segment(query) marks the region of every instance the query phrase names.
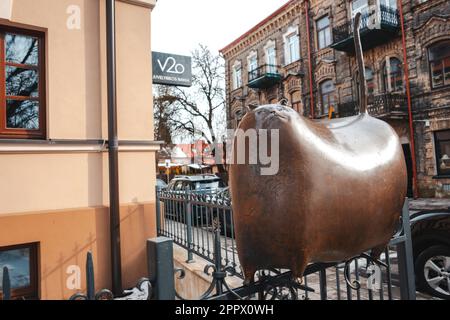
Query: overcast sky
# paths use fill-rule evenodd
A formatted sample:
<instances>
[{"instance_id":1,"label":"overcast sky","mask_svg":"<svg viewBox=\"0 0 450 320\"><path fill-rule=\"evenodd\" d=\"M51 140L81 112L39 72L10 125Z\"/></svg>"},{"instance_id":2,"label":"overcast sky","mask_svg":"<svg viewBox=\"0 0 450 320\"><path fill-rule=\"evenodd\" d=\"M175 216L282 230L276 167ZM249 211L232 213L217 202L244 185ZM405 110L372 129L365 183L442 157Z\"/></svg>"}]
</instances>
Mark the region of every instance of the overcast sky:
<instances>
[{"instance_id":1,"label":"overcast sky","mask_svg":"<svg viewBox=\"0 0 450 320\"><path fill-rule=\"evenodd\" d=\"M212 50L216 52L221 49L244 33L284 4L288 0L158 0L155 8L152 13L152 50L177 54L188 55L199 43L206 44Z\"/></svg>"}]
</instances>

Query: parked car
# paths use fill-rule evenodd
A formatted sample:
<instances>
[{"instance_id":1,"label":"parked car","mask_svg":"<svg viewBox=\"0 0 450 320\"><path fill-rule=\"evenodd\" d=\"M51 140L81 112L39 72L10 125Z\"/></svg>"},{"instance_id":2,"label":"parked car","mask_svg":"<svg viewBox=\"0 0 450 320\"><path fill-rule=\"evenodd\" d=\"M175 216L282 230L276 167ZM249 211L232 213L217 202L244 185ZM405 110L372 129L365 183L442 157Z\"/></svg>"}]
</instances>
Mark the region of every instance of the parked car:
<instances>
[{"instance_id":1,"label":"parked car","mask_svg":"<svg viewBox=\"0 0 450 320\"><path fill-rule=\"evenodd\" d=\"M193 191L204 192L217 191L226 187L226 185L221 178L215 175L209 174L203 174L205 175L185 176L177 176L171 180L168 186L168 190L179 191Z\"/></svg>"},{"instance_id":2,"label":"parked car","mask_svg":"<svg viewBox=\"0 0 450 320\"><path fill-rule=\"evenodd\" d=\"M186 192L194 192L198 196L203 198L199 201L206 202L210 202L213 195L226 188L226 185L221 178L211 174L202 174L204 175L186 176L177 176L169 182L167 189L175 195L179 193L182 198ZM185 223L185 203L182 201L174 201L166 211L168 218L180 222ZM210 217L206 216L208 211L206 207L193 204L191 209L193 220L193 224L196 226L201 226L208 222Z\"/></svg>"},{"instance_id":3,"label":"parked car","mask_svg":"<svg viewBox=\"0 0 450 320\"><path fill-rule=\"evenodd\" d=\"M444 299L450 300L450 209L445 210L425 210L414 213L410 216L414 258L416 279L416 283L418 290L429 293L430 295Z\"/></svg>"},{"instance_id":4,"label":"parked car","mask_svg":"<svg viewBox=\"0 0 450 320\"><path fill-rule=\"evenodd\" d=\"M156 179L156 186L158 190L161 190L167 188L167 186L168 186L166 182L160 179Z\"/></svg>"}]
</instances>

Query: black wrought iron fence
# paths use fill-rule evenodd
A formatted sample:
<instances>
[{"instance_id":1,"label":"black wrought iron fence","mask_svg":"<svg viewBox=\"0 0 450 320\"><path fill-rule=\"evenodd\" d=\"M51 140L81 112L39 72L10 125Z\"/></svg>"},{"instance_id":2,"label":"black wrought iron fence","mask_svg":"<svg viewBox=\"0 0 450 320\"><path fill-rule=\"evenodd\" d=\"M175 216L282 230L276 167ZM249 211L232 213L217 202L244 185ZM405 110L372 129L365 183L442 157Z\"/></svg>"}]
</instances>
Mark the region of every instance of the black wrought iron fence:
<instances>
[{"instance_id":1,"label":"black wrought iron fence","mask_svg":"<svg viewBox=\"0 0 450 320\"><path fill-rule=\"evenodd\" d=\"M278 74L279 72L279 66L275 65L268 64L264 64L248 72L248 77L250 82L261 77L266 74Z\"/></svg>"},{"instance_id":2,"label":"black wrought iron fence","mask_svg":"<svg viewBox=\"0 0 450 320\"><path fill-rule=\"evenodd\" d=\"M216 240L220 243L218 245L221 249L221 262L223 266L231 266L236 268L238 276L243 276L239 265L234 237L234 225L230 198L227 190L202 192L182 191L175 191L159 190L157 193L157 223L158 235L170 238L178 245L187 250L187 261L192 261L195 254L212 263L215 263L215 254ZM214 230L220 224L220 238L214 240Z\"/></svg>"},{"instance_id":3,"label":"black wrought iron fence","mask_svg":"<svg viewBox=\"0 0 450 320\"><path fill-rule=\"evenodd\" d=\"M399 28L399 13L397 9L389 7L390 6L380 5L379 10L380 15L376 18L379 23L381 28L387 27L388 28ZM333 39L334 43L338 43L347 39L353 37L354 31L353 33L354 18L344 23L333 28ZM373 16L373 13L367 12L362 14L361 19L360 31L363 33L370 29L371 27L369 22Z\"/></svg>"},{"instance_id":4,"label":"black wrought iron fence","mask_svg":"<svg viewBox=\"0 0 450 320\"><path fill-rule=\"evenodd\" d=\"M406 200L399 229L380 259L372 259L366 252L347 261L312 264L308 266L302 279L292 279L290 270L260 270L256 276L257 281L251 285L232 289L228 284L228 277L242 277L234 236L233 216L230 196L225 193L209 193L157 191L157 223L158 235L172 239L177 244L187 250L187 262L192 261L196 255L212 263L205 267L205 273L212 275L213 281L210 288L198 299L298 299L369 300L378 299L382 300L415 299L415 288L411 236L408 205ZM183 270L176 270L183 275Z\"/></svg>"},{"instance_id":5,"label":"black wrought iron fence","mask_svg":"<svg viewBox=\"0 0 450 320\"><path fill-rule=\"evenodd\" d=\"M369 95L368 98L368 113L373 116L378 117L386 115L403 114L407 115L407 99L405 94L401 93L381 93L383 94ZM357 115L359 112L359 103L356 101L349 101L338 105L338 109L340 117L344 117Z\"/></svg>"}]
</instances>

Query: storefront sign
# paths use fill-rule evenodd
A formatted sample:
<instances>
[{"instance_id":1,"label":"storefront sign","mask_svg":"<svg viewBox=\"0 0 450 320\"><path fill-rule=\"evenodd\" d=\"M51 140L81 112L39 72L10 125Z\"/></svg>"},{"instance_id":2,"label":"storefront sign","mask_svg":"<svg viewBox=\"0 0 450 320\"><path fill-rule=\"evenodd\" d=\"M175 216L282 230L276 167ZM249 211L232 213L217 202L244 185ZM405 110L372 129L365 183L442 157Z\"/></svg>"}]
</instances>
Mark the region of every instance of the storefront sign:
<instances>
[{"instance_id":1,"label":"storefront sign","mask_svg":"<svg viewBox=\"0 0 450 320\"><path fill-rule=\"evenodd\" d=\"M192 74L191 57L164 53L158 52L152 52L153 66L153 83L156 84L190 87L192 84Z\"/></svg>"}]
</instances>

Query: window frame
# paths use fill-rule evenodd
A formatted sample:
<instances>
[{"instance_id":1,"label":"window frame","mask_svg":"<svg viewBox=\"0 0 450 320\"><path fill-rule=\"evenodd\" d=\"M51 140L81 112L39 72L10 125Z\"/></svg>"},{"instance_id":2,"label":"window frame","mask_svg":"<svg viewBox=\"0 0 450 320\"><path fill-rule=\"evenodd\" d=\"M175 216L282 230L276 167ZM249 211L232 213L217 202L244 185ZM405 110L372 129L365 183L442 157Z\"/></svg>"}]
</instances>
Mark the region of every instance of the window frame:
<instances>
[{"instance_id":1,"label":"window frame","mask_svg":"<svg viewBox=\"0 0 450 320\"><path fill-rule=\"evenodd\" d=\"M328 115L330 106L332 106L336 109L336 105L335 96L336 89L335 82L331 79L325 79L319 83L319 90L321 107L320 112L320 116L324 116ZM329 92L325 93L328 98L328 105L327 103L328 108L327 112L325 112L324 107L325 107L324 100L324 95L322 87L323 87L325 83L330 82L333 86L333 90ZM332 104L330 104L331 99L329 98L332 97Z\"/></svg>"},{"instance_id":2,"label":"window frame","mask_svg":"<svg viewBox=\"0 0 450 320\"><path fill-rule=\"evenodd\" d=\"M375 77L375 73L373 69L369 66L365 66L365 74L364 72L367 88L367 95L372 97L375 93L375 88L376 84ZM360 95L359 97L360 91L360 85L359 70L356 70L354 74L355 74L355 83L356 97L358 98L358 102L360 99ZM371 78L367 77L368 72L369 70L371 74Z\"/></svg>"},{"instance_id":3,"label":"window frame","mask_svg":"<svg viewBox=\"0 0 450 320\"><path fill-rule=\"evenodd\" d=\"M47 130L46 121L46 112L47 108L46 101L46 65L45 61L46 51L46 32L42 30L25 28L18 26L6 24L0 24L0 139L45 139ZM39 102L39 130L34 130L19 128L7 128L6 120L6 102L7 98L6 91L6 80L5 78L6 66L11 66L33 70L37 70L39 78L38 85L39 97L35 100ZM38 39L38 64L36 67L32 66L5 62L5 54L6 50L5 43L5 35L8 33L14 34L22 36L34 37ZM19 100L25 97L17 97ZM32 100L30 99L22 99L25 100Z\"/></svg>"},{"instance_id":4,"label":"window frame","mask_svg":"<svg viewBox=\"0 0 450 320\"><path fill-rule=\"evenodd\" d=\"M300 60L301 60L300 43L300 36L298 26L293 26L289 27L286 33L285 32L283 36L284 44L284 51L285 55L284 59L285 65L288 65ZM296 55L296 59L293 58L291 54L290 45L291 44L289 40L293 38L296 38L297 46Z\"/></svg>"},{"instance_id":5,"label":"window frame","mask_svg":"<svg viewBox=\"0 0 450 320\"><path fill-rule=\"evenodd\" d=\"M434 140L435 157L436 171L438 177L447 176L445 177L450 176L450 168L448 173L445 173L441 172L440 164L439 161L441 160L442 156L442 152L440 144L442 142L450 142L450 138L448 139L444 139L440 140L437 135L441 132L449 131L450 133L450 130L439 130L433 132Z\"/></svg>"},{"instance_id":6,"label":"window frame","mask_svg":"<svg viewBox=\"0 0 450 320\"><path fill-rule=\"evenodd\" d=\"M276 42L274 41L269 41L264 48L266 64L268 66L267 71L271 73L276 73L276 69L278 62L277 55ZM273 58L273 61L271 61L271 58Z\"/></svg>"},{"instance_id":7,"label":"window frame","mask_svg":"<svg viewBox=\"0 0 450 320\"><path fill-rule=\"evenodd\" d=\"M0 252L16 250L21 249L30 249L30 286L25 288L11 289L11 299L23 299L21 298L30 299L39 299L39 287L38 283L39 273L39 243L35 242L34 243L30 243L0 247ZM4 292L0 291L0 301L3 297L3 293ZM0 271L3 272L3 267Z\"/></svg>"},{"instance_id":8,"label":"window frame","mask_svg":"<svg viewBox=\"0 0 450 320\"><path fill-rule=\"evenodd\" d=\"M332 36L331 23L329 15L325 15L320 18L316 20L316 26L317 46L318 50L322 50L328 48L333 43ZM329 24L325 27L321 28L319 28L319 22L323 20L323 19L327 19ZM321 47L321 36L320 36L323 31L325 35L324 38L325 43L324 41L325 46ZM326 42L326 34L327 30L329 34L329 43Z\"/></svg>"},{"instance_id":9,"label":"window frame","mask_svg":"<svg viewBox=\"0 0 450 320\"><path fill-rule=\"evenodd\" d=\"M240 62L236 62L233 66L233 90L236 90L242 87L243 86L242 75L242 63ZM239 77L238 76L239 74ZM239 82L238 80L239 79Z\"/></svg>"},{"instance_id":10,"label":"window frame","mask_svg":"<svg viewBox=\"0 0 450 320\"><path fill-rule=\"evenodd\" d=\"M250 82L257 78L258 76L259 61L258 57L258 53L255 49L254 51L251 51L249 55L247 57L247 66L248 78L248 82ZM253 61L254 63L254 64L252 63Z\"/></svg>"},{"instance_id":11,"label":"window frame","mask_svg":"<svg viewBox=\"0 0 450 320\"><path fill-rule=\"evenodd\" d=\"M252 51L248 56L247 59L248 68L247 68L249 73L250 72L255 71L258 67L259 63L258 60L258 55L256 51ZM253 66L252 61L255 61L254 68L251 67Z\"/></svg>"},{"instance_id":12,"label":"window frame","mask_svg":"<svg viewBox=\"0 0 450 320\"><path fill-rule=\"evenodd\" d=\"M404 74L403 67L402 69L403 64L402 60L394 56L390 56L385 59L382 65L381 72L381 88L383 92L384 93L388 94L386 93L404 92L405 90ZM398 71L399 77L400 77L402 82L402 86L401 90L394 90L397 89L392 87L392 75L394 74L391 67L392 65L391 61L396 59L399 63L399 67ZM387 62L389 62L389 69L388 71L388 67Z\"/></svg>"},{"instance_id":13,"label":"window frame","mask_svg":"<svg viewBox=\"0 0 450 320\"><path fill-rule=\"evenodd\" d=\"M356 15L358 12L364 15L367 11L368 12L370 7L369 2L368 0L362 0L366 2L366 4L359 7L355 9L353 6L353 5L357 0L353 0L351 1L350 2L350 8L351 18L353 19Z\"/></svg>"},{"instance_id":14,"label":"window frame","mask_svg":"<svg viewBox=\"0 0 450 320\"><path fill-rule=\"evenodd\" d=\"M438 60L433 60L433 62L430 58L430 52L432 48L440 44L445 42L449 43L449 47L450 45L450 39L446 39L439 41L435 42L429 46L428 45L427 52L427 60L429 72L430 85L431 89L440 89L448 87L450 87L450 80L448 84L445 83L445 67L443 67L442 71L443 81L443 85L438 86L434 86L433 83L433 73L432 69L431 64L437 61ZM442 59L441 60L441 64L443 64L445 60L446 59L450 59L450 51L449 54Z\"/></svg>"}]
</instances>

